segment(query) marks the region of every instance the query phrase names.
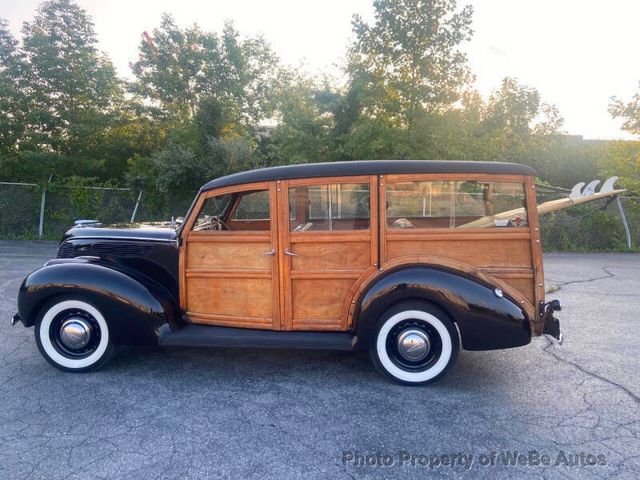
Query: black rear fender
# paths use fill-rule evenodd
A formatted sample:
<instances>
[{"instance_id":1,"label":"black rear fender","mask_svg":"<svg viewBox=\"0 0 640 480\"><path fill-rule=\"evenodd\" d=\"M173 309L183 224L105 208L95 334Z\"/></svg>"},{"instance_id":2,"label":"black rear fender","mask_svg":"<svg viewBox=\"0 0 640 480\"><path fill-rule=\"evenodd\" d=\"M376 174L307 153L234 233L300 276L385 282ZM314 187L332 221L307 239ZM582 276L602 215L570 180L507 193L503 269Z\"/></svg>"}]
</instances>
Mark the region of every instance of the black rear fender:
<instances>
[{"instance_id":1,"label":"black rear fender","mask_svg":"<svg viewBox=\"0 0 640 480\"><path fill-rule=\"evenodd\" d=\"M360 309L356 312L357 324L356 328L359 343L364 347L368 345L375 328L376 322L383 312L398 302L415 299L432 302L444 310L455 323L460 333L463 348L469 350L487 350L514 347L528 344L531 339L529 320L517 303L506 295L499 296L493 287L463 273L429 266L409 266L390 271L365 290L358 303Z\"/></svg>"},{"instance_id":2,"label":"black rear fender","mask_svg":"<svg viewBox=\"0 0 640 480\"><path fill-rule=\"evenodd\" d=\"M179 315L179 310L172 295L162 286L153 280L135 272L124 272L111 265L78 258L65 260L55 260L27 276L20 289L18 300L19 313L25 326L33 326L42 308L57 296L75 296L82 297L95 305L104 315L109 325L111 336L116 344L131 344L152 345L157 343L158 329L165 324L173 326L183 323Z\"/></svg>"}]
</instances>

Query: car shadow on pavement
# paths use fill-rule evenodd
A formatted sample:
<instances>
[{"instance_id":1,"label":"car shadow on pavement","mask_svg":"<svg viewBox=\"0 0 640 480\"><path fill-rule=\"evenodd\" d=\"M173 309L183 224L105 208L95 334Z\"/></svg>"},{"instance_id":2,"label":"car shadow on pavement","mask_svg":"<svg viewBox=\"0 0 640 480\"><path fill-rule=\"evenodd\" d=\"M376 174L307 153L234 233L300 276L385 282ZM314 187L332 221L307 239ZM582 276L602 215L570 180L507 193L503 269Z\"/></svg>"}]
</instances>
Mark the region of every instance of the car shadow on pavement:
<instances>
[{"instance_id":1,"label":"car shadow on pavement","mask_svg":"<svg viewBox=\"0 0 640 480\"><path fill-rule=\"evenodd\" d=\"M226 384L230 386L240 383L262 382L266 379L287 382L292 381L308 384L320 384L328 388L338 388L347 385L359 385L366 383L378 386L390 386L403 388L383 378L375 369L366 352L346 352L303 350L228 348L134 347L124 346L119 348L118 353L112 363L105 368L105 372L133 377L151 375L158 381L172 381L186 376L197 382L215 382L219 387ZM496 393L505 382L505 370L501 364L503 360L494 352L460 352L457 362L449 373L433 384L432 388L442 388L462 391L490 390Z\"/></svg>"}]
</instances>

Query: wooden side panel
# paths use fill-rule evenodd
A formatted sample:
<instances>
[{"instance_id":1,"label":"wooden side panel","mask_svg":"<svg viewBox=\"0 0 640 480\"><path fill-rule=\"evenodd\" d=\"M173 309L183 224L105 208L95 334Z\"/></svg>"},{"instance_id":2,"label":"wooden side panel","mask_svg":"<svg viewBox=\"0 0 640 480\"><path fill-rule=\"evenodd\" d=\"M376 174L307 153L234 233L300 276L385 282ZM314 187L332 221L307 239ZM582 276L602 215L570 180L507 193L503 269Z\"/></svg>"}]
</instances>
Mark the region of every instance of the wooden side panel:
<instances>
[{"instance_id":1,"label":"wooden side panel","mask_svg":"<svg viewBox=\"0 0 640 480\"><path fill-rule=\"evenodd\" d=\"M291 330L341 330L347 327L342 314L342 308L344 301L356 279L371 266L372 262L370 241L367 234L367 241L358 240L348 241L343 235L337 242L290 242L289 249L298 256L288 258L289 264L288 280L290 284L290 308Z\"/></svg>"},{"instance_id":2,"label":"wooden side panel","mask_svg":"<svg viewBox=\"0 0 640 480\"><path fill-rule=\"evenodd\" d=\"M231 278L225 277L219 278L206 277L202 278L189 278L188 296L187 300L190 314L196 315L217 315L227 317L244 317L254 319L260 323L271 324L273 311L271 291L271 278Z\"/></svg>"},{"instance_id":3,"label":"wooden side panel","mask_svg":"<svg viewBox=\"0 0 640 480\"><path fill-rule=\"evenodd\" d=\"M419 229L403 230L387 228L386 221L380 221L381 234L380 247L382 265L386 268L398 262L409 262L411 258L440 258L446 266L446 261L461 262L472 266L477 274L486 273L490 279L501 282L505 286L512 287L523 296L521 302L531 316L544 293L541 286L542 265L539 244L539 230L535 206L535 191L532 178L520 176L472 175L443 175L390 175L380 179L380 219L386 219L386 186L388 182L424 180L481 180L523 182L527 203L529 207L529 228L497 228L455 229Z\"/></svg>"},{"instance_id":4,"label":"wooden side panel","mask_svg":"<svg viewBox=\"0 0 640 480\"><path fill-rule=\"evenodd\" d=\"M297 330L324 329L339 330L342 323L342 307L345 296L354 282L355 278L337 279L292 279L293 328Z\"/></svg>"},{"instance_id":5,"label":"wooden side panel","mask_svg":"<svg viewBox=\"0 0 640 480\"><path fill-rule=\"evenodd\" d=\"M536 315L534 322L534 334L541 335L543 328L542 319L545 297L543 259L539 221L537 209L528 208L529 224L529 228L531 232L531 246L533 257L533 265L535 274L534 283ZM526 203L530 206L535 206L537 201L536 196L534 178L529 176L525 183Z\"/></svg>"},{"instance_id":6,"label":"wooden side panel","mask_svg":"<svg viewBox=\"0 0 640 480\"><path fill-rule=\"evenodd\" d=\"M283 293L285 328L302 331L339 331L348 329L348 319L344 312L345 301L350 298L353 286L362 275L378 262L378 236L377 177L352 177L304 180L282 181L279 206L280 210L281 249L295 255L282 255L282 264ZM348 230L289 232L288 205L287 188L293 185L305 185L335 183L368 183L370 191L370 226L368 230Z\"/></svg>"},{"instance_id":7,"label":"wooden side panel","mask_svg":"<svg viewBox=\"0 0 640 480\"><path fill-rule=\"evenodd\" d=\"M430 239L405 241L401 240L387 240L387 261L409 255L428 255L444 257L465 262L478 267L532 267L531 245L529 240L507 240L498 235L492 240L479 239L457 240L454 234L447 239L437 240Z\"/></svg>"},{"instance_id":8,"label":"wooden side panel","mask_svg":"<svg viewBox=\"0 0 640 480\"><path fill-rule=\"evenodd\" d=\"M190 242L186 262L186 301L189 317L196 323L252 328L275 328L274 323L279 316L273 314L278 308L278 302L274 300L273 257L263 254L271 249L270 241L245 243L228 239L228 242L214 241L208 242L202 241Z\"/></svg>"},{"instance_id":9,"label":"wooden side panel","mask_svg":"<svg viewBox=\"0 0 640 480\"><path fill-rule=\"evenodd\" d=\"M515 278L503 277L497 274L496 277L502 279L507 283L511 285L519 291L533 304L534 298L534 290L533 275L529 278Z\"/></svg>"},{"instance_id":10,"label":"wooden side panel","mask_svg":"<svg viewBox=\"0 0 640 480\"><path fill-rule=\"evenodd\" d=\"M271 249L271 245L268 236L262 242L250 243L245 243L231 239L227 242L195 242L191 243L188 253L186 267L188 271L194 269L224 269L231 270L235 269L240 270L254 269L271 271L272 258L263 254Z\"/></svg>"},{"instance_id":11,"label":"wooden side panel","mask_svg":"<svg viewBox=\"0 0 640 480\"><path fill-rule=\"evenodd\" d=\"M292 251L298 255L292 259L292 272L308 270L365 270L370 264L370 243L366 241L364 242L357 242L311 243L300 243L292 244Z\"/></svg>"},{"instance_id":12,"label":"wooden side panel","mask_svg":"<svg viewBox=\"0 0 640 480\"><path fill-rule=\"evenodd\" d=\"M269 190L271 209L271 225L268 231L243 230L239 231L207 232L187 231L184 235L180 264L181 304L191 321L195 323L248 328L280 329L280 321L277 225L275 216L276 194L275 184L261 183L239 186L234 189L227 188L207 193L206 197L227 192L265 189ZM189 218L187 226L193 225L193 218ZM197 215L199 207L194 210L193 216ZM204 200L200 199L197 205L202 205ZM262 221L264 227L268 222Z\"/></svg>"}]
</instances>

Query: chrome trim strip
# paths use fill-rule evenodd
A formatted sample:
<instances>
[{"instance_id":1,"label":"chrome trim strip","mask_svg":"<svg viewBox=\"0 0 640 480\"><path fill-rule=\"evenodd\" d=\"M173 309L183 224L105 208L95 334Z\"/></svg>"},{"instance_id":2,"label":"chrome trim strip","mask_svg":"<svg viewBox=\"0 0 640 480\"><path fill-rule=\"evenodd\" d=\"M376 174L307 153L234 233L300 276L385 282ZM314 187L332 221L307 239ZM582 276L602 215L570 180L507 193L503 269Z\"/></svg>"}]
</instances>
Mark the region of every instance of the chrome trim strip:
<instances>
[{"instance_id":1,"label":"chrome trim strip","mask_svg":"<svg viewBox=\"0 0 640 480\"><path fill-rule=\"evenodd\" d=\"M72 242L76 240L98 240L102 239L117 240L123 240L146 241L156 242L173 243L177 240L173 239L160 239L140 237L130 237L122 236L124 237L116 236L77 236L68 238L63 242Z\"/></svg>"}]
</instances>

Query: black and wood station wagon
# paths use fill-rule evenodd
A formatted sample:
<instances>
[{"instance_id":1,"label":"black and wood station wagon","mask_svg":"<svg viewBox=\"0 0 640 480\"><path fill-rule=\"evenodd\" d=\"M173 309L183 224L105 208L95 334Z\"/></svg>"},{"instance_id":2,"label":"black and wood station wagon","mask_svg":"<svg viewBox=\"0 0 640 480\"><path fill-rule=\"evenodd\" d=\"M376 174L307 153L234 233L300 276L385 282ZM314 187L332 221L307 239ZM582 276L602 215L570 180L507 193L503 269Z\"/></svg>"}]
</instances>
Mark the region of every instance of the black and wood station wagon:
<instances>
[{"instance_id":1,"label":"black and wood station wagon","mask_svg":"<svg viewBox=\"0 0 640 480\"><path fill-rule=\"evenodd\" d=\"M51 364L65 371L88 371L104 365L119 344L214 347L260 347L368 350L377 369L389 378L406 385L434 382L452 366L460 348L473 351L526 346L534 335L549 334L560 340L559 324L553 313L560 308L557 301L545 303L541 246L533 169L519 164L447 161L361 161L276 167L245 172L216 179L204 185L178 229L136 225L125 229L86 223L71 229L60 244L58 257L28 276L21 285L15 322L34 327L38 349Z\"/></svg>"}]
</instances>

